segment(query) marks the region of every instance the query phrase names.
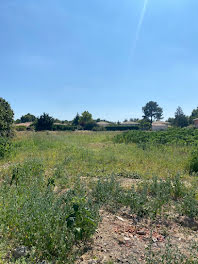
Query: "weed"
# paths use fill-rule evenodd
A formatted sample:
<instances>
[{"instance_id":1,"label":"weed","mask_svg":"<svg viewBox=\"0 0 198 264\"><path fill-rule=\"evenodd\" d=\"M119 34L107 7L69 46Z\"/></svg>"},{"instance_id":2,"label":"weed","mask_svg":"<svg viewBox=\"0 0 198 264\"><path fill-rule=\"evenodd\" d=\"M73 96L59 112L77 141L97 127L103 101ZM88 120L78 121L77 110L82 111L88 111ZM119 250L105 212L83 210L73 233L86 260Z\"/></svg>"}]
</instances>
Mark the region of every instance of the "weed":
<instances>
[{"instance_id":1,"label":"weed","mask_svg":"<svg viewBox=\"0 0 198 264\"><path fill-rule=\"evenodd\" d=\"M187 168L190 174L197 173L198 173L198 151L196 150L194 150L191 155L190 159L189 160L189 164L188 162Z\"/></svg>"},{"instance_id":2,"label":"weed","mask_svg":"<svg viewBox=\"0 0 198 264\"><path fill-rule=\"evenodd\" d=\"M93 205L82 185L70 190L62 195L57 195L53 192L54 180L52 179L45 180L40 165L31 161L17 167L13 168L12 175L12 182L11 186L5 182L1 187L0 208L0 216L1 230L5 239L11 239L17 243L22 244L30 248L35 248L35 256L40 259L57 260L61 263L72 261L75 256L75 246L78 242L86 240L94 233L97 226L98 212L98 208Z\"/></svg>"}]
</instances>

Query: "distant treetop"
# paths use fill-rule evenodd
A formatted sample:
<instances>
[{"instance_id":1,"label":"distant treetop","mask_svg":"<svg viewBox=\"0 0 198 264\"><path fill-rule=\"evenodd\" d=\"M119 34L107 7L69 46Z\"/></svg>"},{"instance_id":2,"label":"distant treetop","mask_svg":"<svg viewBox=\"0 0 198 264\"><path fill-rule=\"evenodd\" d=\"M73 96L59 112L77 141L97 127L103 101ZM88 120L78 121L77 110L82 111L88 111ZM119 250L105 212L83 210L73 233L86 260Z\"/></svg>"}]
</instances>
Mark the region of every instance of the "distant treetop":
<instances>
[{"instance_id":1,"label":"distant treetop","mask_svg":"<svg viewBox=\"0 0 198 264\"><path fill-rule=\"evenodd\" d=\"M158 102L151 101L149 102L143 107L142 106L142 110L144 114L143 118L145 119L149 119L151 123L155 120L159 120L163 118L163 109L156 103Z\"/></svg>"}]
</instances>

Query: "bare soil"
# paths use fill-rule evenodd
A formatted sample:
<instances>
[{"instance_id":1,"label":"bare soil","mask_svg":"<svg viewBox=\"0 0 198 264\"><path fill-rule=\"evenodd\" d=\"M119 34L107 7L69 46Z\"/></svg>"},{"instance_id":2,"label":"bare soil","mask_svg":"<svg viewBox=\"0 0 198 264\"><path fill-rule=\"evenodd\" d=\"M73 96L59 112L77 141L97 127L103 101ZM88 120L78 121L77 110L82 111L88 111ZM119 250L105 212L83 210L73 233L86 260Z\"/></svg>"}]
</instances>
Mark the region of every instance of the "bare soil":
<instances>
[{"instance_id":1,"label":"bare soil","mask_svg":"<svg viewBox=\"0 0 198 264\"><path fill-rule=\"evenodd\" d=\"M185 218L178 218L177 221L169 220L155 220L155 222L151 222L151 220L140 220L135 218L124 210L117 214L113 214L101 209L100 213L102 220L99 225L98 229L91 242L88 251L75 263L80 264L97 264L114 263L145 263L148 253L148 249L151 245L153 251L157 253L164 252L167 243L179 249L182 253L190 255L189 246L192 242L198 242L198 225L190 222Z\"/></svg>"}]
</instances>

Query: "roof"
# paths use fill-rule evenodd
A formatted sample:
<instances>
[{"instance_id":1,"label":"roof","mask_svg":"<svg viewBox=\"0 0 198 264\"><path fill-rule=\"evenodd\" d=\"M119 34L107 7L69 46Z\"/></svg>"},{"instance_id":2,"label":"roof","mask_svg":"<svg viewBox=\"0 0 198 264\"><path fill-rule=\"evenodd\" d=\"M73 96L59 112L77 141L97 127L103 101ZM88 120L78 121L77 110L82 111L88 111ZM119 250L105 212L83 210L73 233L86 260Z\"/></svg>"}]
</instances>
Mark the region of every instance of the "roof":
<instances>
[{"instance_id":1,"label":"roof","mask_svg":"<svg viewBox=\"0 0 198 264\"><path fill-rule=\"evenodd\" d=\"M194 119L192 120L194 121L198 121L198 118Z\"/></svg>"},{"instance_id":2,"label":"roof","mask_svg":"<svg viewBox=\"0 0 198 264\"><path fill-rule=\"evenodd\" d=\"M138 122L129 121L121 123L121 125L139 125L139 123Z\"/></svg>"},{"instance_id":3,"label":"roof","mask_svg":"<svg viewBox=\"0 0 198 264\"><path fill-rule=\"evenodd\" d=\"M153 121L152 126L165 126L169 125L169 122L157 121L155 122L154 123Z\"/></svg>"},{"instance_id":4,"label":"roof","mask_svg":"<svg viewBox=\"0 0 198 264\"><path fill-rule=\"evenodd\" d=\"M27 122L23 123L15 124L15 126L23 126L28 127L32 125L34 123L32 122Z\"/></svg>"},{"instance_id":5,"label":"roof","mask_svg":"<svg viewBox=\"0 0 198 264\"><path fill-rule=\"evenodd\" d=\"M97 122L97 125L102 126L108 126L112 124L110 123L105 121L104 121Z\"/></svg>"}]
</instances>

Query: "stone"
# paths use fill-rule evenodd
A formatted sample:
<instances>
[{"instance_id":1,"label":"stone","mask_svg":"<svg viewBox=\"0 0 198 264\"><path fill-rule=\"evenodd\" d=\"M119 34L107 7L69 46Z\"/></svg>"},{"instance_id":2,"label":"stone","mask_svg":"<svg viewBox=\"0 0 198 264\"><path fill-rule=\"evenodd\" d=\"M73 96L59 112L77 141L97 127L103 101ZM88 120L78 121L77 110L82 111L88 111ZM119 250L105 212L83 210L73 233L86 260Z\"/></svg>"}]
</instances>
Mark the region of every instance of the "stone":
<instances>
[{"instance_id":1,"label":"stone","mask_svg":"<svg viewBox=\"0 0 198 264\"><path fill-rule=\"evenodd\" d=\"M12 254L15 259L21 258L22 257L26 257L27 256L29 252L27 247L23 246L21 246L17 248L12 251Z\"/></svg>"},{"instance_id":2,"label":"stone","mask_svg":"<svg viewBox=\"0 0 198 264\"><path fill-rule=\"evenodd\" d=\"M123 222L126 221L124 219L118 216L116 216L117 219Z\"/></svg>"}]
</instances>

